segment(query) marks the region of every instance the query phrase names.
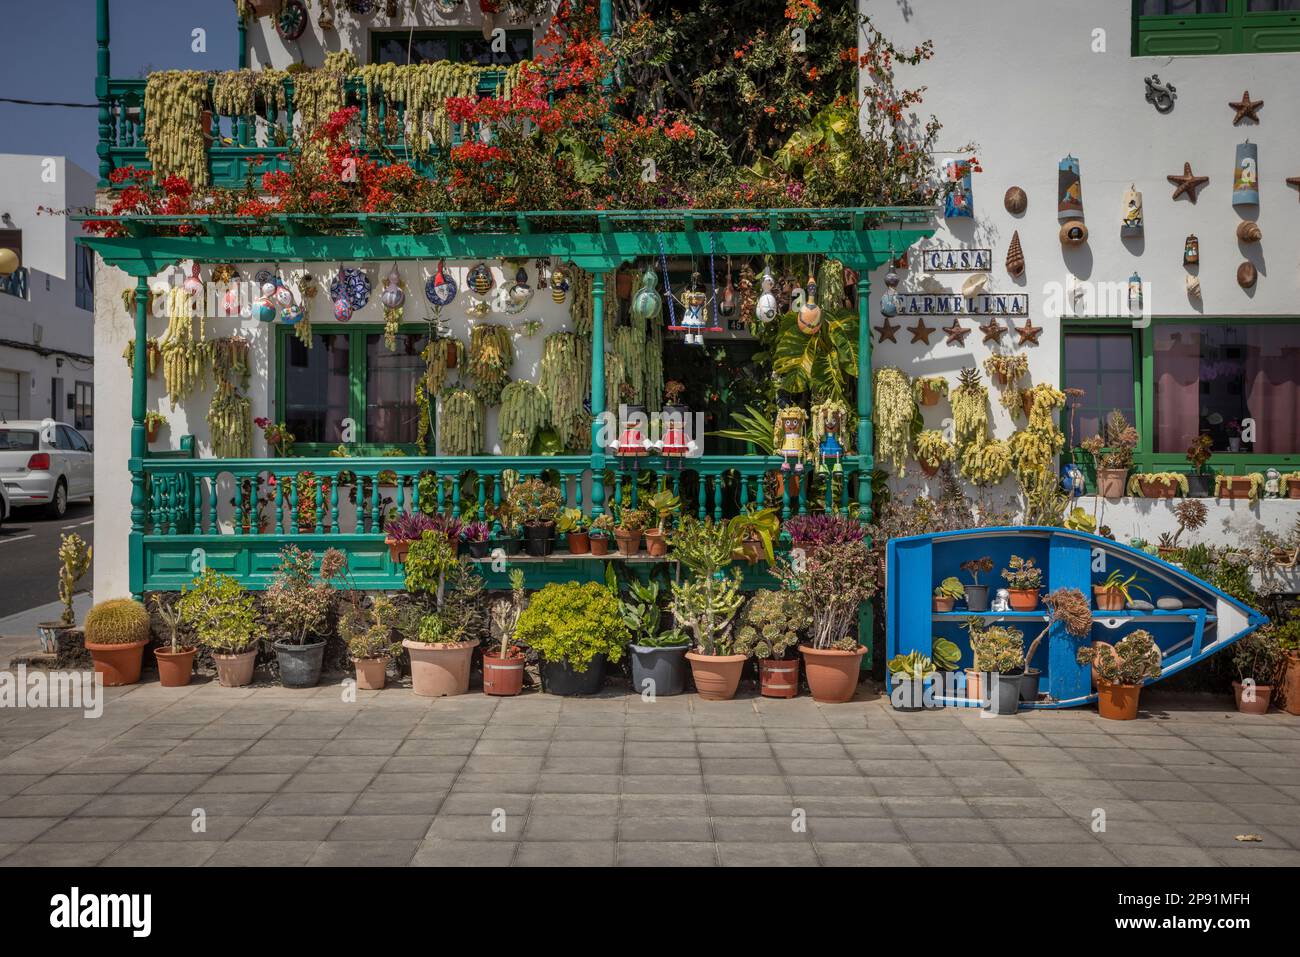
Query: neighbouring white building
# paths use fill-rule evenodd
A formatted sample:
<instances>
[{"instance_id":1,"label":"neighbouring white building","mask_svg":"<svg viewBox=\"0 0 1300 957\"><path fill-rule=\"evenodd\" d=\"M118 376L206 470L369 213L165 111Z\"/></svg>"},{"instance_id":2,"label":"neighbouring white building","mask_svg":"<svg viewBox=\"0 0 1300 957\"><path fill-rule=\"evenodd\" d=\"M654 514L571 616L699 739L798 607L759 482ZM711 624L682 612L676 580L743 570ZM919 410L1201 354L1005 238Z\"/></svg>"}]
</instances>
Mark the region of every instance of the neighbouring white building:
<instances>
[{"instance_id":1,"label":"neighbouring white building","mask_svg":"<svg viewBox=\"0 0 1300 957\"><path fill-rule=\"evenodd\" d=\"M90 173L65 158L18 154L0 154L0 247L14 249L21 264L15 272L0 278L0 415L9 420L51 418L73 425L90 439L94 426L93 322L94 318L94 257L90 250L73 242L82 230L61 211L94 207L96 181Z\"/></svg>"}]
</instances>

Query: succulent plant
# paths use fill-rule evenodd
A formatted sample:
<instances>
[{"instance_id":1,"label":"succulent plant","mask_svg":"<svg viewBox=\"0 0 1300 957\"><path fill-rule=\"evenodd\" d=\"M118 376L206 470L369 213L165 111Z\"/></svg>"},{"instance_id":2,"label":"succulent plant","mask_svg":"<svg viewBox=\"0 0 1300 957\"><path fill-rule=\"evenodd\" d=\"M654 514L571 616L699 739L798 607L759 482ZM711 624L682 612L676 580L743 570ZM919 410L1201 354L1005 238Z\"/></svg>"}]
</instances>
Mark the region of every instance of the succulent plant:
<instances>
[{"instance_id":1,"label":"succulent plant","mask_svg":"<svg viewBox=\"0 0 1300 957\"><path fill-rule=\"evenodd\" d=\"M95 605L86 616L84 627L86 641L93 644L127 644L148 639L150 635L150 616L144 605L132 599L123 598L106 600Z\"/></svg>"},{"instance_id":2,"label":"succulent plant","mask_svg":"<svg viewBox=\"0 0 1300 957\"><path fill-rule=\"evenodd\" d=\"M742 611L735 637L734 653L749 655L759 659L781 659L791 656L799 641L798 624L808 616L802 602L795 593L783 590L761 589L754 592Z\"/></svg>"}]
</instances>

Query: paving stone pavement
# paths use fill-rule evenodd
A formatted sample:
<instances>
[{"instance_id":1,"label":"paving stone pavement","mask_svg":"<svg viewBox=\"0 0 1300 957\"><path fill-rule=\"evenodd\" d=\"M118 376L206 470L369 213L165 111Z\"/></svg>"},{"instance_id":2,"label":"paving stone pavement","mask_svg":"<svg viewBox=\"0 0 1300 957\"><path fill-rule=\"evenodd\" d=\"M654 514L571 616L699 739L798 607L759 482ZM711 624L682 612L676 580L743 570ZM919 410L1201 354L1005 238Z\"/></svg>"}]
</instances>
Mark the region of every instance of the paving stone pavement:
<instances>
[{"instance_id":1,"label":"paving stone pavement","mask_svg":"<svg viewBox=\"0 0 1300 957\"><path fill-rule=\"evenodd\" d=\"M693 695L650 701L615 691L588 700L534 695L499 700L476 694L430 701L398 687L344 702L338 687L229 689L199 682L179 690L152 683L110 690L102 718L89 720L74 710L0 710L0 865L521 865L733 866L756 865L1300 865L1300 719L1283 714L1240 716L1224 700L1146 692L1141 720L1109 723L1086 709L993 718L955 709L902 715L868 692L846 705L820 706L810 699L704 702Z\"/></svg>"}]
</instances>

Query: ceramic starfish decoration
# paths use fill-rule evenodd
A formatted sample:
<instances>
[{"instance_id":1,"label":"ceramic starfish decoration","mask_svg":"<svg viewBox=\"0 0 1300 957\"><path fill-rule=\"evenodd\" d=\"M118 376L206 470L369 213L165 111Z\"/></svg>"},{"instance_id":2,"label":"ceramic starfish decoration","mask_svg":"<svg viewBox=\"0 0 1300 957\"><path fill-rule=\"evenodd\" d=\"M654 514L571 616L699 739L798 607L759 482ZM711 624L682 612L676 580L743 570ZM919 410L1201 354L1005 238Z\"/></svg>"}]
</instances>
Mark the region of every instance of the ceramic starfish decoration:
<instances>
[{"instance_id":1,"label":"ceramic starfish decoration","mask_svg":"<svg viewBox=\"0 0 1300 957\"><path fill-rule=\"evenodd\" d=\"M1295 177L1291 177L1286 179L1287 185L1298 188L1300 188L1300 176Z\"/></svg>"},{"instance_id":2,"label":"ceramic starfish decoration","mask_svg":"<svg viewBox=\"0 0 1300 957\"><path fill-rule=\"evenodd\" d=\"M890 319L886 317L883 324L878 326L874 327L879 337L879 342L882 343L888 341L896 343L896 334L903 327L891 323Z\"/></svg>"},{"instance_id":3,"label":"ceramic starfish decoration","mask_svg":"<svg viewBox=\"0 0 1300 957\"><path fill-rule=\"evenodd\" d=\"M1208 184L1210 178L1206 176L1197 176L1192 173L1190 163L1185 162L1183 175L1167 175L1168 182L1176 186L1172 199L1176 200L1182 195L1186 194L1192 204L1196 203L1198 189Z\"/></svg>"},{"instance_id":4,"label":"ceramic starfish decoration","mask_svg":"<svg viewBox=\"0 0 1300 957\"><path fill-rule=\"evenodd\" d=\"M983 341L986 345L991 342L996 344L1000 344L1003 337L1007 332L1007 328L1001 324L997 318L992 318L988 325L980 325L980 330L983 335Z\"/></svg>"},{"instance_id":5,"label":"ceramic starfish decoration","mask_svg":"<svg viewBox=\"0 0 1300 957\"><path fill-rule=\"evenodd\" d=\"M914 327L909 327L908 330L912 335L911 343L922 342L928 346L930 343L930 336L934 333L935 329L926 325L923 318L918 317L917 323Z\"/></svg>"},{"instance_id":6,"label":"ceramic starfish decoration","mask_svg":"<svg viewBox=\"0 0 1300 957\"><path fill-rule=\"evenodd\" d=\"M1248 90L1243 92L1241 100L1237 102L1230 102L1229 106L1235 110L1233 125L1239 125L1242 120L1248 118L1254 122L1259 123L1258 111L1264 104L1264 100L1252 101Z\"/></svg>"},{"instance_id":7,"label":"ceramic starfish decoration","mask_svg":"<svg viewBox=\"0 0 1300 957\"><path fill-rule=\"evenodd\" d=\"M1032 318L1027 318L1024 327L1015 327L1015 331L1019 338L1018 346L1023 346L1027 344L1039 345L1039 337L1043 331L1043 327L1037 327L1032 324Z\"/></svg>"},{"instance_id":8,"label":"ceramic starfish decoration","mask_svg":"<svg viewBox=\"0 0 1300 957\"><path fill-rule=\"evenodd\" d=\"M964 347L966 337L970 335L974 330L962 326L959 319L954 319L953 325L948 327L944 327L942 331L946 334L946 345L955 345L959 347Z\"/></svg>"}]
</instances>

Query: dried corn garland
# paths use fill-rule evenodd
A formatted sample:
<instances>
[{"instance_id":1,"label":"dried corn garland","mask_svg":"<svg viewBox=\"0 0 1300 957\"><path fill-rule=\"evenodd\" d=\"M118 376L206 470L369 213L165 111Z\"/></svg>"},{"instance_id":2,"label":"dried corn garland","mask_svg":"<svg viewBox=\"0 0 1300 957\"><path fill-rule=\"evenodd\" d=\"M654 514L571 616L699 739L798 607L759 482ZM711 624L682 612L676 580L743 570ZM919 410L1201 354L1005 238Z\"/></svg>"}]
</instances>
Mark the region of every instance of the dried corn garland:
<instances>
[{"instance_id":1,"label":"dried corn garland","mask_svg":"<svg viewBox=\"0 0 1300 957\"><path fill-rule=\"evenodd\" d=\"M202 72L169 70L151 73L147 78L144 100L145 143L155 182L161 182L167 175L179 175L198 188L209 184L207 148L203 127L203 111L208 98L208 74Z\"/></svg>"},{"instance_id":2,"label":"dried corn garland","mask_svg":"<svg viewBox=\"0 0 1300 957\"><path fill-rule=\"evenodd\" d=\"M478 455L482 453L484 432L484 410L482 405L466 388L450 389L440 399L438 417L438 435L443 454L454 456Z\"/></svg>"},{"instance_id":3,"label":"dried corn garland","mask_svg":"<svg viewBox=\"0 0 1300 957\"><path fill-rule=\"evenodd\" d=\"M475 381L473 388L475 394L484 404L493 405L501 401L502 390L510 380L509 372L514 360L514 350L510 331L507 327L496 324L486 323L474 326L471 332L467 372Z\"/></svg>"},{"instance_id":4,"label":"dried corn garland","mask_svg":"<svg viewBox=\"0 0 1300 957\"><path fill-rule=\"evenodd\" d=\"M252 442L252 421L250 400L238 391L230 381L222 379L218 386L207 415L207 421L211 436L213 455L218 458L246 458L251 456Z\"/></svg>"},{"instance_id":5,"label":"dried corn garland","mask_svg":"<svg viewBox=\"0 0 1300 957\"><path fill-rule=\"evenodd\" d=\"M520 379L511 382L502 390L499 423L500 441L504 454L514 456L527 455L539 431L547 426L550 416L549 404L545 394L537 385L527 380Z\"/></svg>"}]
</instances>

